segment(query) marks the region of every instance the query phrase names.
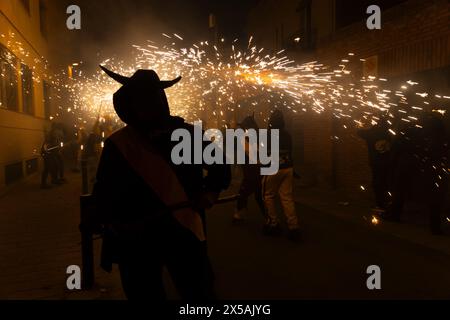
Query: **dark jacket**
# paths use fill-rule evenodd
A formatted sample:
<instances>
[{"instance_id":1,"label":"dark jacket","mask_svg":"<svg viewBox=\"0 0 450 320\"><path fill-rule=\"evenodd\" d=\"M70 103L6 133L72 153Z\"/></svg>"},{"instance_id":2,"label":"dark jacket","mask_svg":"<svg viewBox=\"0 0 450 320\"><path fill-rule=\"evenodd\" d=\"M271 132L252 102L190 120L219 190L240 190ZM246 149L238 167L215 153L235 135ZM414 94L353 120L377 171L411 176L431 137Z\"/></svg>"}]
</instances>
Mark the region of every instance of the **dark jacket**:
<instances>
[{"instance_id":1,"label":"dark jacket","mask_svg":"<svg viewBox=\"0 0 450 320\"><path fill-rule=\"evenodd\" d=\"M380 125L376 125L368 129L361 129L357 131L358 136L365 140L367 144L368 151L369 163L371 167L378 166L387 166L390 161L391 153L391 138L387 126Z\"/></svg>"},{"instance_id":2,"label":"dark jacket","mask_svg":"<svg viewBox=\"0 0 450 320\"><path fill-rule=\"evenodd\" d=\"M292 138L289 132L285 128L285 124L284 117L282 111L276 110L272 115L269 121L269 129L279 129L279 150L280 164L279 169L293 168L293 157L292 155L293 151L293 147ZM270 147L270 143L271 139L269 137L269 149Z\"/></svg>"},{"instance_id":3,"label":"dark jacket","mask_svg":"<svg viewBox=\"0 0 450 320\"><path fill-rule=\"evenodd\" d=\"M142 225L145 231L143 235L160 232L163 225L167 225L164 221L170 213L164 204L142 178L132 168L112 141L107 139L104 146L97 173L97 180L95 184L93 193L104 222L117 225L132 224ZM226 165L173 165L171 159L171 152L176 143L171 141L171 132L177 128L185 128L193 133L194 127L186 123L180 118L173 117L170 122L172 127L152 139L152 146L156 148L172 167L187 195L190 201L196 201L204 192L210 191L219 192L229 187L231 177L230 168ZM105 237L104 242L104 250L109 252L103 254L103 265L105 269L110 269L111 262L117 262L117 250L110 245L115 240L110 238L110 244ZM207 170L207 176L203 178L203 170ZM201 212L202 217L204 220L204 213Z\"/></svg>"}]
</instances>

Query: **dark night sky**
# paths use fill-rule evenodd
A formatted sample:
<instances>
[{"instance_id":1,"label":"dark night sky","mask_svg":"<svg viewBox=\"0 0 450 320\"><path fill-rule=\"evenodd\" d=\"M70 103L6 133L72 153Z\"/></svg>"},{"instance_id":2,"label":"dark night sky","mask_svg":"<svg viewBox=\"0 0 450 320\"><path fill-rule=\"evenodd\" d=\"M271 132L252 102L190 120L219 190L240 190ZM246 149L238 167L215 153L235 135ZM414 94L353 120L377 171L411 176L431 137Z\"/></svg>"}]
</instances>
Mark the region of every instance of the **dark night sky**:
<instances>
[{"instance_id":1,"label":"dark night sky","mask_svg":"<svg viewBox=\"0 0 450 320\"><path fill-rule=\"evenodd\" d=\"M220 35L228 38L245 37L244 27L249 9L259 1L257 0L127 0L80 0L75 2L81 7L83 20L82 35L83 45L98 47L102 46L106 48L140 42L160 36L161 32L170 33L177 33L181 35L188 41L206 40L209 34L208 25L208 19L209 13L213 12L217 15L220 29Z\"/></svg>"}]
</instances>

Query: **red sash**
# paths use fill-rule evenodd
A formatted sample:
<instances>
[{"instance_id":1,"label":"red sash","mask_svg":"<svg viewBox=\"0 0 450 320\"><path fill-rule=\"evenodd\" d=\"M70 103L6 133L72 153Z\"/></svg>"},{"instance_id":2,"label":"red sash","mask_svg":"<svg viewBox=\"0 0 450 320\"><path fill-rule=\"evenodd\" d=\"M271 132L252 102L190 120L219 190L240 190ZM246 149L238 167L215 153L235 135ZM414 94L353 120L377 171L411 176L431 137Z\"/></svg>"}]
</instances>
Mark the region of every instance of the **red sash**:
<instances>
[{"instance_id":1,"label":"red sash","mask_svg":"<svg viewBox=\"0 0 450 320\"><path fill-rule=\"evenodd\" d=\"M159 153L155 151L143 140L142 136L131 127L127 126L113 134L110 139L118 148L127 161L137 174L139 174L158 197L168 207L173 207L181 203L187 202L189 200L180 182L171 167L167 162ZM200 241L204 241L205 237L202 220L199 214L190 208L182 208L174 211L173 215L179 223L193 232Z\"/></svg>"}]
</instances>

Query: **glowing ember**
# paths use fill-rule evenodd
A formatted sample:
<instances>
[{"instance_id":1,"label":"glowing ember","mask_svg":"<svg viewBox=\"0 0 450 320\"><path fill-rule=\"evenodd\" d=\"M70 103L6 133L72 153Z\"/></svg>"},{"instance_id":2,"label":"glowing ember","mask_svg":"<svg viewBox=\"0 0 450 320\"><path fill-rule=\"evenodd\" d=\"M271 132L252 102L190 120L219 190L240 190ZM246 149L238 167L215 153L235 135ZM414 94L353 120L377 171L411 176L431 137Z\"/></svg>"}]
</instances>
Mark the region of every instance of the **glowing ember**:
<instances>
[{"instance_id":1,"label":"glowing ember","mask_svg":"<svg viewBox=\"0 0 450 320\"><path fill-rule=\"evenodd\" d=\"M376 216L372 216L372 218L371 223L376 226L377 225L381 222L379 220Z\"/></svg>"}]
</instances>

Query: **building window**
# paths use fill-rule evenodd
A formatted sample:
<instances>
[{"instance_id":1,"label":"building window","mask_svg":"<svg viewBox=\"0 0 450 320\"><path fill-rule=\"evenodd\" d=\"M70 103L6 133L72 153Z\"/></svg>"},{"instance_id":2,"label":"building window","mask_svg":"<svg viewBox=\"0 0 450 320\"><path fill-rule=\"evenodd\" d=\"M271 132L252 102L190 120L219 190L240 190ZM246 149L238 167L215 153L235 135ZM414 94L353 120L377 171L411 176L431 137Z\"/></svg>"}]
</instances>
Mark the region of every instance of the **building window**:
<instances>
[{"instance_id":1,"label":"building window","mask_svg":"<svg viewBox=\"0 0 450 320\"><path fill-rule=\"evenodd\" d=\"M43 0L40 0L39 2L40 16L40 29L42 36L46 38L47 36L47 26L46 22L47 18L47 9L45 5Z\"/></svg>"},{"instance_id":2,"label":"building window","mask_svg":"<svg viewBox=\"0 0 450 320\"><path fill-rule=\"evenodd\" d=\"M22 91L23 111L24 113L32 115L34 114L33 93L33 78L31 69L26 65L22 63L21 67L22 83Z\"/></svg>"},{"instance_id":3,"label":"building window","mask_svg":"<svg viewBox=\"0 0 450 320\"><path fill-rule=\"evenodd\" d=\"M48 119L50 118L51 114L51 86L45 80L43 84L44 88L44 108L45 118Z\"/></svg>"},{"instance_id":4,"label":"building window","mask_svg":"<svg viewBox=\"0 0 450 320\"><path fill-rule=\"evenodd\" d=\"M18 81L17 62L17 58L8 50L4 47L0 45L0 107L5 108L9 110L18 111Z\"/></svg>"},{"instance_id":5,"label":"building window","mask_svg":"<svg viewBox=\"0 0 450 320\"><path fill-rule=\"evenodd\" d=\"M25 9L26 9L27 13L30 14L30 0L20 0L20 1Z\"/></svg>"}]
</instances>

